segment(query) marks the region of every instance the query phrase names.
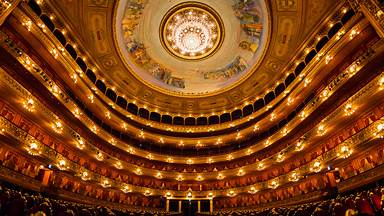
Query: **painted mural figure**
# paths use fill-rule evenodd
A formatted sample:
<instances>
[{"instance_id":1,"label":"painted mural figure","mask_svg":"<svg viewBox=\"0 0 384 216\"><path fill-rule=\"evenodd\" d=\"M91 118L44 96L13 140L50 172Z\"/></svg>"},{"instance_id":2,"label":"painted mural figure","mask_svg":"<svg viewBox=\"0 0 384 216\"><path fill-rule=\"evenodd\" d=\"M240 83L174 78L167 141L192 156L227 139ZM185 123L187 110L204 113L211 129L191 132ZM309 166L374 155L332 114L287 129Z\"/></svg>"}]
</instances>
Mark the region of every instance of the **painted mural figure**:
<instances>
[{"instance_id":1,"label":"painted mural figure","mask_svg":"<svg viewBox=\"0 0 384 216\"><path fill-rule=\"evenodd\" d=\"M150 71L153 76L158 80L168 85L178 88L185 88L185 83L184 79L175 77L172 76L172 72L160 65L156 62L149 56L143 43L140 43L135 40L135 31L139 23L139 21L146 3L146 0L132 0L127 3L127 8L125 12L124 18L122 21L122 27L124 40L126 41L126 46L130 56L134 61L137 64Z\"/></svg>"},{"instance_id":2,"label":"painted mural figure","mask_svg":"<svg viewBox=\"0 0 384 216\"><path fill-rule=\"evenodd\" d=\"M224 82L240 74L245 72L252 63L254 56L258 50L261 36L263 29L263 25L262 12L259 0L227 0L232 5L234 16L238 19L241 30L238 47L240 52L234 55L233 61L221 68L210 70L212 71L202 69L197 75L198 79L202 81L207 80L218 82ZM189 79L187 77L175 77L175 72L161 64L150 56L146 47L140 40L138 35L140 34L139 25L141 19L148 0L127 0L127 6L122 21L122 28L123 36L127 50L132 61L147 72L157 80L169 86L180 89L187 89Z\"/></svg>"},{"instance_id":3,"label":"painted mural figure","mask_svg":"<svg viewBox=\"0 0 384 216\"><path fill-rule=\"evenodd\" d=\"M235 0L235 3L233 7L235 16L239 19L241 27L247 35L248 37L239 44L240 48L250 51L254 53L257 51L258 46L260 37L263 29L263 25L261 19L261 13L260 8L257 4L255 0Z\"/></svg>"},{"instance_id":4,"label":"painted mural figure","mask_svg":"<svg viewBox=\"0 0 384 216\"><path fill-rule=\"evenodd\" d=\"M207 72L204 72L203 75L204 79L211 80L227 80L238 74L242 73L248 66L248 65L244 59L240 56L239 56L235 58L235 59L232 63L228 65L224 68L219 70Z\"/></svg>"}]
</instances>

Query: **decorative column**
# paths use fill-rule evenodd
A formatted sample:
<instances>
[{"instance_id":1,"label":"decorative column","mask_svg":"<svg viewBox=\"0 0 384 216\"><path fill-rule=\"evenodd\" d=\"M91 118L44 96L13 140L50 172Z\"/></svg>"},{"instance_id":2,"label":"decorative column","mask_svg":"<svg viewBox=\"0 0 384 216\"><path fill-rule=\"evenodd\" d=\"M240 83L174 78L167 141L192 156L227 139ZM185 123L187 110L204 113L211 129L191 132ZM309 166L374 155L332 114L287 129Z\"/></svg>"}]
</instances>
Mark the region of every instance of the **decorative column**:
<instances>
[{"instance_id":1,"label":"decorative column","mask_svg":"<svg viewBox=\"0 0 384 216\"><path fill-rule=\"evenodd\" d=\"M0 27L3 24L6 19L18 5L19 4L21 0L0 0Z\"/></svg>"},{"instance_id":2,"label":"decorative column","mask_svg":"<svg viewBox=\"0 0 384 216\"><path fill-rule=\"evenodd\" d=\"M202 201L198 200L198 213L202 212L201 211L201 202Z\"/></svg>"},{"instance_id":3,"label":"decorative column","mask_svg":"<svg viewBox=\"0 0 384 216\"><path fill-rule=\"evenodd\" d=\"M166 212L169 212L169 207L170 201L168 198L166 201Z\"/></svg>"},{"instance_id":4,"label":"decorative column","mask_svg":"<svg viewBox=\"0 0 384 216\"><path fill-rule=\"evenodd\" d=\"M182 212L182 202L180 199L178 202L178 212Z\"/></svg>"},{"instance_id":5,"label":"decorative column","mask_svg":"<svg viewBox=\"0 0 384 216\"><path fill-rule=\"evenodd\" d=\"M213 199L210 199L210 214L214 213L213 212Z\"/></svg>"},{"instance_id":6,"label":"decorative column","mask_svg":"<svg viewBox=\"0 0 384 216\"><path fill-rule=\"evenodd\" d=\"M378 34L381 38L384 38L384 13L383 9L380 5L380 3L376 0L348 0L350 4L355 11L361 11L367 18Z\"/></svg>"}]
</instances>

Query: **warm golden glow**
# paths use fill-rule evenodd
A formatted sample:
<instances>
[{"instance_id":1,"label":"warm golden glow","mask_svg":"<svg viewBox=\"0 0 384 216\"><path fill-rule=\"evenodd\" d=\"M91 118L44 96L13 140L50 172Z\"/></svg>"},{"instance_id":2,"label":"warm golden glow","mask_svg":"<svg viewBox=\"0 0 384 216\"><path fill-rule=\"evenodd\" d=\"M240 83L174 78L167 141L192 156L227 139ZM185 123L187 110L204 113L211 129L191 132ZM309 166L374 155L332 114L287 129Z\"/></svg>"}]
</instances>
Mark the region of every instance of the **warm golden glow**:
<instances>
[{"instance_id":1,"label":"warm golden glow","mask_svg":"<svg viewBox=\"0 0 384 216\"><path fill-rule=\"evenodd\" d=\"M160 35L161 43L168 52L174 56L186 60L195 60L205 58L213 54L221 44L224 36L222 22L218 14L211 8L207 5L195 2L187 2L177 5L169 11L167 13L163 19L160 26Z\"/></svg>"},{"instance_id":2,"label":"warm golden glow","mask_svg":"<svg viewBox=\"0 0 384 216\"><path fill-rule=\"evenodd\" d=\"M248 192L251 194L254 194L258 192L258 190L254 187L252 186Z\"/></svg>"},{"instance_id":3,"label":"warm golden glow","mask_svg":"<svg viewBox=\"0 0 384 216\"><path fill-rule=\"evenodd\" d=\"M226 160L232 160L233 158L233 157L230 153L228 156L227 154Z\"/></svg>"},{"instance_id":4,"label":"warm golden glow","mask_svg":"<svg viewBox=\"0 0 384 216\"><path fill-rule=\"evenodd\" d=\"M333 60L333 57L329 55L328 54L325 58L325 63L328 64Z\"/></svg>"},{"instance_id":5,"label":"warm golden glow","mask_svg":"<svg viewBox=\"0 0 384 216\"><path fill-rule=\"evenodd\" d=\"M276 160L277 162L281 162L284 161L285 158L283 153L281 153L277 155L277 159Z\"/></svg>"},{"instance_id":6,"label":"warm golden glow","mask_svg":"<svg viewBox=\"0 0 384 216\"><path fill-rule=\"evenodd\" d=\"M68 169L68 167L66 161L63 159L59 161L57 165L60 170L64 170Z\"/></svg>"},{"instance_id":7,"label":"warm golden glow","mask_svg":"<svg viewBox=\"0 0 384 216\"><path fill-rule=\"evenodd\" d=\"M199 174L196 178L197 181L201 181L204 180L202 176L200 175Z\"/></svg>"},{"instance_id":8,"label":"warm golden glow","mask_svg":"<svg viewBox=\"0 0 384 216\"><path fill-rule=\"evenodd\" d=\"M217 177L218 180L221 180L225 178L223 174L219 173Z\"/></svg>"},{"instance_id":9,"label":"warm golden glow","mask_svg":"<svg viewBox=\"0 0 384 216\"><path fill-rule=\"evenodd\" d=\"M355 111L356 109L352 106L353 105L349 103L347 104L346 105L344 111L346 116L348 116L352 115Z\"/></svg>"},{"instance_id":10,"label":"warm golden glow","mask_svg":"<svg viewBox=\"0 0 384 216\"><path fill-rule=\"evenodd\" d=\"M274 189L278 187L279 185L277 181L276 180L272 180L269 185L270 188Z\"/></svg>"},{"instance_id":11,"label":"warm golden glow","mask_svg":"<svg viewBox=\"0 0 384 216\"><path fill-rule=\"evenodd\" d=\"M227 196L228 196L232 197L236 195L234 190L230 190L227 194Z\"/></svg>"},{"instance_id":12,"label":"warm golden glow","mask_svg":"<svg viewBox=\"0 0 384 216\"><path fill-rule=\"evenodd\" d=\"M377 125L377 130L374 134L375 137L379 138L383 138L384 136L383 134L384 130L384 123L381 123Z\"/></svg>"},{"instance_id":13,"label":"warm golden glow","mask_svg":"<svg viewBox=\"0 0 384 216\"><path fill-rule=\"evenodd\" d=\"M84 171L81 175L82 180L86 181L90 180L90 176L89 176L88 172Z\"/></svg>"},{"instance_id":14,"label":"warm golden glow","mask_svg":"<svg viewBox=\"0 0 384 216\"><path fill-rule=\"evenodd\" d=\"M379 82L380 90L383 90L384 88L384 77L382 78L381 78Z\"/></svg>"},{"instance_id":15,"label":"warm golden glow","mask_svg":"<svg viewBox=\"0 0 384 216\"><path fill-rule=\"evenodd\" d=\"M353 152L348 146L344 145L342 146L341 146L337 154L338 157L344 158L348 158Z\"/></svg>"},{"instance_id":16,"label":"warm golden glow","mask_svg":"<svg viewBox=\"0 0 384 216\"><path fill-rule=\"evenodd\" d=\"M105 179L107 180L103 180L101 184L102 187L107 188L111 187L111 185L109 181L110 180Z\"/></svg>"},{"instance_id":17,"label":"warm golden glow","mask_svg":"<svg viewBox=\"0 0 384 216\"><path fill-rule=\"evenodd\" d=\"M142 175L143 173L141 169L139 168L137 168L135 172L137 175Z\"/></svg>"},{"instance_id":18,"label":"warm golden glow","mask_svg":"<svg viewBox=\"0 0 384 216\"><path fill-rule=\"evenodd\" d=\"M322 166L320 162L319 161L315 161L310 169L312 172L320 172L322 170Z\"/></svg>"},{"instance_id":19,"label":"warm golden glow","mask_svg":"<svg viewBox=\"0 0 384 216\"><path fill-rule=\"evenodd\" d=\"M154 176L158 179L162 179L163 177L161 173L162 172L156 172L158 173Z\"/></svg>"},{"instance_id":20,"label":"warm golden glow","mask_svg":"<svg viewBox=\"0 0 384 216\"><path fill-rule=\"evenodd\" d=\"M62 133L63 129L63 126L61 122L60 121L56 121L56 122L52 124L52 128L55 132L60 133Z\"/></svg>"},{"instance_id":21,"label":"warm golden glow","mask_svg":"<svg viewBox=\"0 0 384 216\"><path fill-rule=\"evenodd\" d=\"M29 154L33 155L37 156L35 155L40 155L42 153L40 148L40 144L39 146L36 142L31 142L26 148Z\"/></svg>"},{"instance_id":22,"label":"warm golden glow","mask_svg":"<svg viewBox=\"0 0 384 216\"><path fill-rule=\"evenodd\" d=\"M100 152L96 155L96 159L100 161L104 160L104 155Z\"/></svg>"},{"instance_id":23,"label":"warm golden glow","mask_svg":"<svg viewBox=\"0 0 384 216\"><path fill-rule=\"evenodd\" d=\"M238 173L236 174L239 176L241 176L245 175L245 171L243 169L239 169Z\"/></svg>"},{"instance_id":24,"label":"warm golden glow","mask_svg":"<svg viewBox=\"0 0 384 216\"><path fill-rule=\"evenodd\" d=\"M263 163L261 162L260 161L257 165L257 170L263 170L265 167Z\"/></svg>"},{"instance_id":25,"label":"warm golden glow","mask_svg":"<svg viewBox=\"0 0 384 216\"><path fill-rule=\"evenodd\" d=\"M320 136L323 136L326 132L325 126L323 125L319 125L317 130L317 134Z\"/></svg>"},{"instance_id":26,"label":"warm golden glow","mask_svg":"<svg viewBox=\"0 0 384 216\"><path fill-rule=\"evenodd\" d=\"M24 108L29 111L32 112L33 112L35 108L34 101L32 98L28 98L30 99L25 100L23 104Z\"/></svg>"},{"instance_id":27,"label":"warm golden glow","mask_svg":"<svg viewBox=\"0 0 384 216\"><path fill-rule=\"evenodd\" d=\"M168 163L173 163L174 160L172 159L174 158L168 157L167 160Z\"/></svg>"},{"instance_id":28,"label":"warm golden glow","mask_svg":"<svg viewBox=\"0 0 384 216\"><path fill-rule=\"evenodd\" d=\"M296 146L295 150L297 151L301 151L304 147L304 142L301 138L296 144Z\"/></svg>"},{"instance_id":29,"label":"warm golden glow","mask_svg":"<svg viewBox=\"0 0 384 216\"><path fill-rule=\"evenodd\" d=\"M122 169L123 167L121 162L119 161L117 162L116 162L114 166L118 169Z\"/></svg>"},{"instance_id":30,"label":"warm golden glow","mask_svg":"<svg viewBox=\"0 0 384 216\"><path fill-rule=\"evenodd\" d=\"M81 139L77 141L77 146L76 144L77 148L82 149L85 147L85 144L83 140Z\"/></svg>"},{"instance_id":31,"label":"warm golden glow","mask_svg":"<svg viewBox=\"0 0 384 216\"><path fill-rule=\"evenodd\" d=\"M131 190L128 185L126 185L120 189L125 193L130 193L131 191Z\"/></svg>"},{"instance_id":32,"label":"warm golden glow","mask_svg":"<svg viewBox=\"0 0 384 216\"><path fill-rule=\"evenodd\" d=\"M145 196L151 196L152 194L153 193L149 190L146 190L144 193Z\"/></svg>"},{"instance_id":33,"label":"warm golden glow","mask_svg":"<svg viewBox=\"0 0 384 216\"><path fill-rule=\"evenodd\" d=\"M294 172L290 174L289 177L289 181L293 181L294 182L298 181L300 177L299 176L296 172Z\"/></svg>"}]
</instances>

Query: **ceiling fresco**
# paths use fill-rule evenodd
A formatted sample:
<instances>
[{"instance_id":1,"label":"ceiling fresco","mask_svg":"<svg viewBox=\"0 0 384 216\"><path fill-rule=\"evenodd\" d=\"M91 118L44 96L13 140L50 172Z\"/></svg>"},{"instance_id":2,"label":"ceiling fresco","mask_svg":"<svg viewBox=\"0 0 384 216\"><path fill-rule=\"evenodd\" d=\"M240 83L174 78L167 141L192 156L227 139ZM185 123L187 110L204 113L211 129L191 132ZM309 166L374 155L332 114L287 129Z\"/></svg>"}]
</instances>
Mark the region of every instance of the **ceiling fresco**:
<instances>
[{"instance_id":1,"label":"ceiling fresco","mask_svg":"<svg viewBox=\"0 0 384 216\"><path fill-rule=\"evenodd\" d=\"M189 95L201 94L213 92L234 83L241 77L250 71L260 58L265 41L267 20L266 16L267 10L264 2L259 0L246 1L242 0L230 0L218 1L208 0L203 3L186 1L161 1L157 0L151 1L131 0L129 1L121 1L119 7L123 7L124 11L121 18L117 17L117 32L121 32L121 36L117 35L121 50L128 66L142 81L150 83L166 90ZM195 48L188 52L187 46Z\"/></svg>"}]
</instances>

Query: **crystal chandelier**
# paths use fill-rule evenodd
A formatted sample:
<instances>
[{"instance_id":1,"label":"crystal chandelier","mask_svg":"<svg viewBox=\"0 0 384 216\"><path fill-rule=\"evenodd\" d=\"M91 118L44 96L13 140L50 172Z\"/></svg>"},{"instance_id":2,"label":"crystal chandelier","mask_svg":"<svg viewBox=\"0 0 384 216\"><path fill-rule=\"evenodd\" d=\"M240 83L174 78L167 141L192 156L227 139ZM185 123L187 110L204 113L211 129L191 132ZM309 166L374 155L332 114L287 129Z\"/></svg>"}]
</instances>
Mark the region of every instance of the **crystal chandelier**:
<instances>
[{"instance_id":1,"label":"crystal chandelier","mask_svg":"<svg viewBox=\"0 0 384 216\"><path fill-rule=\"evenodd\" d=\"M160 38L163 45L170 54L185 60L195 60L204 58L214 53L221 44L223 39L223 24L220 18L214 10L208 6L200 3L192 2L186 2L176 6L169 11L162 21L160 29L161 33Z\"/></svg>"}]
</instances>

